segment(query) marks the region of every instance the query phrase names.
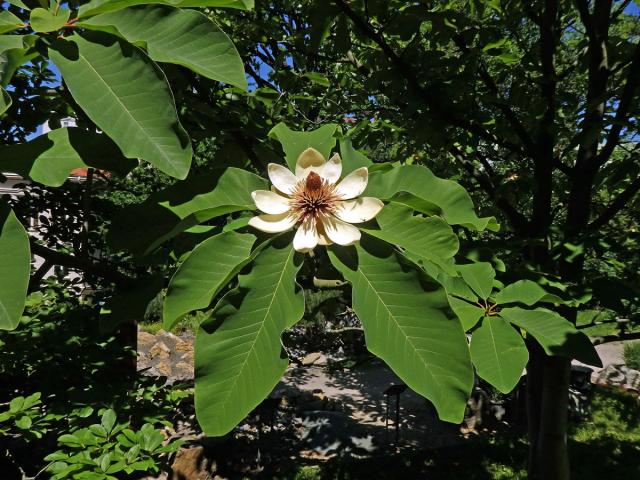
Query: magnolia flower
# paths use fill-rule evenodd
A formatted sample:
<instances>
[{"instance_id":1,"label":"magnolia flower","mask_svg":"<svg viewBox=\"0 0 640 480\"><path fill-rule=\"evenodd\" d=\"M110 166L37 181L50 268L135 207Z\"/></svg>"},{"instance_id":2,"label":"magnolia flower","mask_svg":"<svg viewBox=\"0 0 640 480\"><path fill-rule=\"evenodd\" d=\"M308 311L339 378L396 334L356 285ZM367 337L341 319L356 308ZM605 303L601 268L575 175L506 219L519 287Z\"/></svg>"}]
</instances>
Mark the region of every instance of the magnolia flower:
<instances>
[{"instance_id":1,"label":"magnolia flower","mask_svg":"<svg viewBox=\"0 0 640 480\"><path fill-rule=\"evenodd\" d=\"M318 245L329 245L333 243L341 245L351 245L360 240L361 234L359 229L351 224L365 222L375 217L384 205L379 199L371 197L359 197L366 188L368 180L368 171L366 167L359 168L349 174L338 183L342 172L341 157L337 153L327 161L316 149L308 148L298 156L294 174L284 166L272 163L268 165L268 175L273 185L271 191L258 190L251 193L257 208L265 213L251 218L248 224L261 231L272 233L283 232L297 225L297 230L293 242L294 250L308 252Z\"/></svg>"}]
</instances>

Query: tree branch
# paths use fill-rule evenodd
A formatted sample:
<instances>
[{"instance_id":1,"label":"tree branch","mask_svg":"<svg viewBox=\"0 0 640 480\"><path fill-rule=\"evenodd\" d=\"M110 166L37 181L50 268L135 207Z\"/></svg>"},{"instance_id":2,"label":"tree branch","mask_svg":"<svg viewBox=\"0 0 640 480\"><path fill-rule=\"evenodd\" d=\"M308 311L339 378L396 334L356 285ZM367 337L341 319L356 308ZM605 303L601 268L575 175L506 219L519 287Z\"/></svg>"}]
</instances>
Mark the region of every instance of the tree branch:
<instances>
[{"instance_id":1,"label":"tree branch","mask_svg":"<svg viewBox=\"0 0 640 480\"><path fill-rule=\"evenodd\" d=\"M517 154L523 153L520 147L505 139L501 139L480 126L465 119L455 117L449 110L440 104L440 100L421 84L411 66L395 52L382 35L377 32L369 22L362 18L343 0L334 0L336 4L347 17L371 40L382 50L402 77L408 82L410 89L420 96L425 103L433 112L437 116L451 125L460 128L476 135L491 143L501 146Z\"/></svg>"},{"instance_id":2,"label":"tree branch","mask_svg":"<svg viewBox=\"0 0 640 480\"><path fill-rule=\"evenodd\" d=\"M606 143L597 156L597 162L598 166L604 165L613 152L619 141L623 126L626 120L637 88L640 83L640 43L638 43L634 52L633 59L628 71L625 84L617 109L615 119L607 136Z\"/></svg>"},{"instance_id":3,"label":"tree branch","mask_svg":"<svg viewBox=\"0 0 640 480\"><path fill-rule=\"evenodd\" d=\"M628 185L592 223L588 225L587 229L591 231L596 230L602 227L615 217L616 214L625 207L628 203L640 190L640 177L638 177Z\"/></svg>"},{"instance_id":4,"label":"tree branch","mask_svg":"<svg viewBox=\"0 0 640 480\"><path fill-rule=\"evenodd\" d=\"M124 286L132 284L133 278L123 274L109 264L94 262L91 260L56 251L42 245L38 244L31 238L31 250L33 254L43 257L45 261L53 265L57 265L75 269L94 274L108 281Z\"/></svg>"},{"instance_id":5,"label":"tree branch","mask_svg":"<svg viewBox=\"0 0 640 480\"><path fill-rule=\"evenodd\" d=\"M594 346L595 345L599 345L607 343L615 342L619 341L632 340L640 339L640 332L632 332L630 333L624 333L607 335L599 337L595 337L591 339Z\"/></svg>"}]
</instances>

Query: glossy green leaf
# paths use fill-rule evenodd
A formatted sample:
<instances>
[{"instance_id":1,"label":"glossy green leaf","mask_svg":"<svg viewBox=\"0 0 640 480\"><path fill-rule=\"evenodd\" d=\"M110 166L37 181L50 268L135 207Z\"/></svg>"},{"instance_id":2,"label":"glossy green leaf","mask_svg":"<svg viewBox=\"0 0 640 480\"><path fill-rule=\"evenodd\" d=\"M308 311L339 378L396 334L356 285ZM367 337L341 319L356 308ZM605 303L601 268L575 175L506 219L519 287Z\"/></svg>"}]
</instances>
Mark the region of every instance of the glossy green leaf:
<instances>
[{"instance_id":1,"label":"glossy green leaf","mask_svg":"<svg viewBox=\"0 0 640 480\"><path fill-rule=\"evenodd\" d=\"M545 289L535 282L530 280L521 280L509 285L508 285L495 295L495 300L497 304L514 303L521 303L528 306L532 306L538 302L557 303L564 303L563 299L553 294L549 294Z\"/></svg>"},{"instance_id":2,"label":"glossy green leaf","mask_svg":"<svg viewBox=\"0 0 640 480\"><path fill-rule=\"evenodd\" d=\"M78 128L60 128L38 137L26 143L0 146L0 170L19 174L24 177L49 186L60 186L66 181L71 171L76 168L91 167L112 171L120 175L125 175L137 165L137 161L125 158L116 145L105 135L91 132Z\"/></svg>"},{"instance_id":3,"label":"glossy green leaf","mask_svg":"<svg viewBox=\"0 0 640 480\"><path fill-rule=\"evenodd\" d=\"M4 88L0 86L0 116L4 113L9 109L12 104L12 99L10 95Z\"/></svg>"},{"instance_id":4,"label":"glossy green leaf","mask_svg":"<svg viewBox=\"0 0 640 480\"><path fill-rule=\"evenodd\" d=\"M332 263L352 285L353 307L364 327L367 346L370 351L384 360L390 367L410 388L429 399L434 405L441 419L459 423L463 418L467 399L472 387L473 377L466 338L458 320L451 316L445 292L441 286L418 270L404 263L400 254L388 244L365 234L359 245L352 247L332 247L329 252Z\"/></svg>"},{"instance_id":5,"label":"glossy green leaf","mask_svg":"<svg viewBox=\"0 0 640 480\"><path fill-rule=\"evenodd\" d=\"M36 8L31 11L30 18L30 23L31 27L34 31L43 33L52 32L59 30L66 24L70 16L70 10L66 9L59 9L57 13L43 8Z\"/></svg>"},{"instance_id":6,"label":"glossy green leaf","mask_svg":"<svg viewBox=\"0 0 640 480\"><path fill-rule=\"evenodd\" d=\"M404 165L377 171L370 172L368 186L363 195L371 196L390 201L397 201L428 214L440 214L450 225L460 225L477 230L497 230L499 226L493 217L478 218L474 210L474 206L470 196L462 186L455 182L436 177L429 169L423 166L411 165ZM429 208L420 209L420 202Z\"/></svg>"},{"instance_id":7,"label":"glossy green leaf","mask_svg":"<svg viewBox=\"0 0 640 480\"><path fill-rule=\"evenodd\" d=\"M339 140L341 158L343 167L342 176L344 176L358 168L365 167L370 167L373 163L365 155L358 151L353 147L351 139L347 137L344 137Z\"/></svg>"},{"instance_id":8,"label":"glossy green leaf","mask_svg":"<svg viewBox=\"0 0 640 480\"><path fill-rule=\"evenodd\" d=\"M190 142L178 119L172 94L164 74L142 51L116 37L100 32L87 32L81 35L76 34L65 40L57 40L49 50L51 59L59 69L72 95L85 112L120 148L127 157L143 159L151 163L167 174L181 179L185 178L190 168L192 153Z\"/></svg>"},{"instance_id":9,"label":"glossy green leaf","mask_svg":"<svg viewBox=\"0 0 640 480\"><path fill-rule=\"evenodd\" d=\"M92 0L81 7L78 16L84 18L103 13L120 10L128 7L140 5L167 5L177 7L201 7L230 8L244 10L252 9L254 5L254 0Z\"/></svg>"},{"instance_id":10,"label":"glossy green leaf","mask_svg":"<svg viewBox=\"0 0 640 480\"><path fill-rule=\"evenodd\" d=\"M124 9L96 16L84 22L78 22L78 26L91 29L101 29L121 36L129 42L144 46L149 56L156 61L182 65L206 77L246 89L247 85L242 61L234 45L227 35L207 16L195 10L184 10L163 6L144 6Z\"/></svg>"},{"instance_id":11,"label":"glossy green leaf","mask_svg":"<svg viewBox=\"0 0 640 480\"><path fill-rule=\"evenodd\" d=\"M15 72L19 67L33 58L39 55L35 50L29 50L29 47L33 46L37 37L33 35L0 35L0 86L5 87L9 84Z\"/></svg>"},{"instance_id":12,"label":"glossy green leaf","mask_svg":"<svg viewBox=\"0 0 640 480\"><path fill-rule=\"evenodd\" d=\"M26 230L6 203L0 200L0 330L13 330L18 324L24 307L30 273L30 264L31 260L29 240Z\"/></svg>"},{"instance_id":13,"label":"glossy green leaf","mask_svg":"<svg viewBox=\"0 0 640 480\"><path fill-rule=\"evenodd\" d=\"M603 366L595 349L586 335L576 329L571 323L555 312L542 308L538 308L530 310L515 307L511 308L504 308L498 314L511 323L523 329L537 340L548 355L555 355L575 358L584 363L595 366Z\"/></svg>"},{"instance_id":14,"label":"glossy green leaf","mask_svg":"<svg viewBox=\"0 0 640 480\"><path fill-rule=\"evenodd\" d=\"M338 126L334 124L330 124L324 125L313 131L304 132L294 131L290 129L283 123L279 123L269 132L269 136L279 141L285 153L285 159L290 169L294 170L297 159L302 152L308 148L312 147L319 151L327 159L336 144L336 139L334 136Z\"/></svg>"},{"instance_id":15,"label":"glossy green leaf","mask_svg":"<svg viewBox=\"0 0 640 480\"><path fill-rule=\"evenodd\" d=\"M504 393L510 392L517 384L528 361L528 351L520 334L502 318L495 316L484 317L482 324L472 335L470 346L471 358L479 376Z\"/></svg>"},{"instance_id":16,"label":"glossy green leaf","mask_svg":"<svg viewBox=\"0 0 640 480\"><path fill-rule=\"evenodd\" d=\"M452 309L461 322L464 331L467 331L474 327L485 314L485 309L476 304L459 298L449 294L449 303Z\"/></svg>"},{"instance_id":17,"label":"glossy green leaf","mask_svg":"<svg viewBox=\"0 0 640 480\"><path fill-rule=\"evenodd\" d=\"M203 174L194 174L184 181L152 195L140 204L123 210L114 220L108 236L108 242L114 249L127 250L140 255L150 252L172 237L200 223L232 212L255 209L255 205L250 195L252 191L269 188L267 182L260 177L245 170L233 168L226 168Z\"/></svg>"},{"instance_id":18,"label":"glossy green leaf","mask_svg":"<svg viewBox=\"0 0 640 480\"><path fill-rule=\"evenodd\" d=\"M0 13L0 34L7 33L12 31L17 30L25 26L23 21L8 10L2 10Z\"/></svg>"},{"instance_id":19,"label":"glossy green leaf","mask_svg":"<svg viewBox=\"0 0 640 480\"><path fill-rule=\"evenodd\" d=\"M390 204L385 206L375 218L381 229L362 229L370 234L390 243L400 246L410 258L418 263L431 262L435 264L444 271L452 275L457 274L453 264L453 258L459 249L459 242L451 227L439 217L429 217L413 216L411 209L398 205Z\"/></svg>"},{"instance_id":20,"label":"glossy green leaf","mask_svg":"<svg viewBox=\"0 0 640 480\"><path fill-rule=\"evenodd\" d=\"M304 296L295 279L300 266L301 257L292 248L290 234L266 247L257 257L249 274L239 276L239 288L227 294L216 308L210 319L203 323L197 333L195 348L195 367L196 371L195 402L197 417L202 428L209 435L220 436L229 432L271 392L287 368L288 360L282 348L280 337L283 331L298 322L304 313Z\"/></svg>"},{"instance_id":21,"label":"glossy green leaf","mask_svg":"<svg viewBox=\"0 0 640 480\"><path fill-rule=\"evenodd\" d=\"M7 3L11 4L23 9L28 10L26 11L30 10L29 6L28 6L23 2L20 0L7 0Z\"/></svg>"},{"instance_id":22,"label":"glossy green leaf","mask_svg":"<svg viewBox=\"0 0 640 480\"><path fill-rule=\"evenodd\" d=\"M476 293L478 297L484 300L490 297L493 287L493 283L495 276L495 272L490 262L478 262L472 264L458 265L457 268L466 284Z\"/></svg>"},{"instance_id":23,"label":"glossy green leaf","mask_svg":"<svg viewBox=\"0 0 640 480\"><path fill-rule=\"evenodd\" d=\"M170 282L164 303L163 312L164 329L171 329L177 320L188 312L208 307L213 299L229 282L251 258L251 251L256 239L255 235L232 232L227 232L209 238L197 246L177 270Z\"/></svg>"}]
</instances>

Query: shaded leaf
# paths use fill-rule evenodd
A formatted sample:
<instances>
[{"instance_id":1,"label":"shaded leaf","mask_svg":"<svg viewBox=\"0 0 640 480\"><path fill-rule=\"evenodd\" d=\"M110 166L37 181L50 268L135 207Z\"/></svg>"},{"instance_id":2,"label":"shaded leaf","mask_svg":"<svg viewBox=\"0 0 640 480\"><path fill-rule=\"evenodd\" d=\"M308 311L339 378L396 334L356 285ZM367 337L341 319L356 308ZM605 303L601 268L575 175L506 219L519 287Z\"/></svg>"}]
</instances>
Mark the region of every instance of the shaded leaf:
<instances>
[{"instance_id":1,"label":"shaded leaf","mask_svg":"<svg viewBox=\"0 0 640 480\"><path fill-rule=\"evenodd\" d=\"M245 170L233 168L224 168L205 174L194 174L187 179L152 195L141 204L125 209L114 220L108 235L108 240L113 249L126 250L139 254L144 254L153 250L172 237L200 223L222 215L242 210L252 210L256 207L250 195L251 191L267 188L267 182L260 177Z\"/></svg>"},{"instance_id":2,"label":"shaded leaf","mask_svg":"<svg viewBox=\"0 0 640 480\"><path fill-rule=\"evenodd\" d=\"M503 318L523 329L537 340L548 355L555 355L573 358L590 365L602 367L602 363L595 349L586 335L576 329L571 323L555 312L542 308L529 310L515 307L502 309L499 314Z\"/></svg>"},{"instance_id":3,"label":"shaded leaf","mask_svg":"<svg viewBox=\"0 0 640 480\"><path fill-rule=\"evenodd\" d=\"M466 284L476 293L478 297L484 300L488 299L491 295L493 287L493 283L495 276L495 272L490 262L478 262L476 263L462 265L458 265L457 268Z\"/></svg>"},{"instance_id":4,"label":"shaded leaf","mask_svg":"<svg viewBox=\"0 0 640 480\"><path fill-rule=\"evenodd\" d=\"M254 4L254 0L92 0L80 8L78 15L81 18L85 18L102 13L120 10L128 7L140 5L151 5L155 4L166 5L177 7L208 7L231 8L243 10L248 10L253 8Z\"/></svg>"},{"instance_id":5,"label":"shaded leaf","mask_svg":"<svg viewBox=\"0 0 640 480\"><path fill-rule=\"evenodd\" d=\"M53 32L61 29L67 22L70 16L70 10L64 8L59 9L57 13L43 8L36 8L31 11L30 20L31 28L36 32L40 32L44 33L49 32Z\"/></svg>"},{"instance_id":6,"label":"shaded leaf","mask_svg":"<svg viewBox=\"0 0 640 480\"><path fill-rule=\"evenodd\" d=\"M172 94L164 74L142 51L116 37L100 32L87 32L80 35L76 34L65 40L57 40L49 50L51 59L60 70L65 82L74 98L86 113L120 148L126 157L143 159L151 163L167 174L181 179L185 178L190 168L192 153L191 144L178 119Z\"/></svg>"},{"instance_id":7,"label":"shaded leaf","mask_svg":"<svg viewBox=\"0 0 640 480\"><path fill-rule=\"evenodd\" d=\"M400 255L390 245L364 234L359 245L344 248L332 247L329 252L332 263L352 285L353 308L364 326L367 348L386 362L395 373L411 388L432 401L441 419L452 422L460 422L463 418L467 399L472 387L473 377L466 338L458 320L451 317L444 289L421 272L404 264Z\"/></svg>"},{"instance_id":8,"label":"shaded leaf","mask_svg":"<svg viewBox=\"0 0 640 480\"><path fill-rule=\"evenodd\" d=\"M556 303L564 303L564 300L553 294L548 293L545 289L535 282L530 280L521 280L509 285L508 285L495 295L495 300L497 304L514 303L520 303L531 306L539 302Z\"/></svg>"},{"instance_id":9,"label":"shaded leaf","mask_svg":"<svg viewBox=\"0 0 640 480\"><path fill-rule=\"evenodd\" d=\"M283 331L296 323L304 314L304 299L302 291L295 281L300 264L297 256L290 243L292 238L288 235L266 248L257 257L249 274L239 276L239 287L225 296L209 319L203 323L197 333L195 349L196 382L195 387L195 403L198 421L208 435L220 436L229 432L269 394L286 370L288 361L282 349L280 337Z\"/></svg>"},{"instance_id":10,"label":"shaded leaf","mask_svg":"<svg viewBox=\"0 0 640 480\"><path fill-rule=\"evenodd\" d=\"M242 61L234 45L227 35L207 16L195 10L183 10L162 6L147 6L124 9L96 16L77 25L91 29L101 29L121 36L131 43L142 44L151 58L159 62L182 65L206 77L246 89L247 85Z\"/></svg>"},{"instance_id":11,"label":"shaded leaf","mask_svg":"<svg viewBox=\"0 0 640 480\"><path fill-rule=\"evenodd\" d=\"M430 262L434 263L444 271L452 275L457 274L453 264L453 258L459 249L459 242L451 227L440 217L431 217L413 216L411 209L399 205L387 204L375 218L381 229L363 229L368 233L387 242L400 246L411 259L419 263Z\"/></svg>"},{"instance_id":12,"label":"shaded leaf","mask_svg":"<svg viewBox=\"0 0 640 480\"><path fill-rule=\"evenodd\" d=\"M48 186L60 186L65 182L73 169L85 167L94 167L99 169L108 170L124 176L137 165L137 161L125 158L115 143L106 135L94 133L78 128L60 128L49 132L26 143L0 146L0 167L1 171L16 173Z\"/></svg>"},{"instance_id":13,"label":"shaded leaf","mask_svg":"<svg viewBox=\"0 0 640 480\"><path fill-rule=\"evenodd\" d=\"M371 196L390 201L398 201L414 208L420 207L406 202L413 197L420 200L430 207L421 212L429 214L440 214L450 225L460 225L477 230L497 230L499 227L494 217L479 218L475 213L473 203L467 191L458 183L436 177L429 169L423 166L411 165L403 165L387 169L371 172L367 188L363 195ZM434 206L437 210L433 211Z\"/></svg>"},{"instance_id":14,"label":"shaded leaf","mask_svg":"<svg viewBox=\"0 0 640 480\"><path fill-rule=\"evenodd\" d=\"M12 104L12 99L8 92L2 87L0 85L0 115L4 114L10 107Z\"/></svg>"},{"instance_id":15,"label":"shaded leaf","mask_svg":"<svg viewBox=\"0 0 640 480\"><path fill-rule=\"evenodd\" d=\"M191 311L208 307L213 299L229 282L251 258L251 251L256 239L254 235L237 233L232 231L211 237L198 245L176 271L170 282L164 303L163 312L164 329L170 330L181 316Z\"/></svg>"},{"instance_id":16,"label":"shaded leaf","mask_svg":"<svg viewBox=\"0 0 640 480\"><path fill-rule=\"evenodd\" d=\"M310 147L314 148L320 152L327 159L331 151L336 145L336 139L334 135L338 127L336 124L330 124L324 125L313 131L304 132L294 131L290 129L283 123L279 123L269 132L269 136L279 141L285 153L285 159L290 169L295 170L296 161L299 155L305 150Z\"/></svg>"},{"instance_id":17,"label":"shaded leaf","mask_svg":"<svg viewBox=\"0 0 640 480\"><path fill-rule=\"evenodd\" d=\"M18 17L9 11L7 10L2 10L0 13L0 34L7 33L18 29L24 27L24 22Z\"/></svg>"},{"instance_id":18,"label":"shaded leaf","mask_svg":"<svg viewBox=\"0 0 640 480\"><path fill-rule=\"evenodd\" d=\"M523 340L516 330L503 319L496 316L484 317L482 324L472 335L470 346L471 359L477 370L478 375L503 393L508 393L516 386L528 361L528 352Z\"/></svg>"}]
</instances>

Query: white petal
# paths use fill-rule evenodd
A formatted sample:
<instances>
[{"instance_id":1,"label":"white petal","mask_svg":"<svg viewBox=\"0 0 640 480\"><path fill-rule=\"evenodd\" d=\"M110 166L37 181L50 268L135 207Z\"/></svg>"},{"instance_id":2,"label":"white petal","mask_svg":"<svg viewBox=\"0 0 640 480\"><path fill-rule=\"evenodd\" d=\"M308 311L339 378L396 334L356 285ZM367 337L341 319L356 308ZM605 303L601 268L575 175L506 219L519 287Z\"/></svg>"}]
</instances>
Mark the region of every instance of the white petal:
<instances>
[{"instance_id":1,"label":"white petal","mask_svg":"<svg viewBox=\"0 0 640 480\"><path fill-rule=\"evenodd\" d=\"M359 223L368 221L375 217L384 206L383 202L376 198L372 197L362 197L351 200L343 201L339 202L336 209L333 214L341 220L350 223Z\"/></svg>"},{"instance_id":2,"label":"white petal","mask_svg":"<svg viewBox=\"0 0 640 480\"><path fill-rule=\"evenodd\" d=\"M268 176L274 186L280 191L286 194L291 194L295 188L298 182L298 180L294 174L284 166L273 163L268 164Z\"/></svg>"},{"instance_id":3,"label":"white petal","mask_svg":"<svg viewBox=\"0 0 640 480\"><path fill-rule=\"evenodd\" d=\"M331 184L335 184L339 179L342 172L342 166L341 159L339 154L334 154L324 166L320 174L325 180Z\"/></svg>"},{"instance_id":4,"label":"white petal","mask_svg":"<svg viewBox=\"0 0 640 480\"><path fill-rule=\"evenodd\" d=\"M331 216L327 216L322 219L324 231L329 239L339 245L351 245L360 240L361 235L360 230L356 227Z\"/></svg>"},{"instance_id":5,"label":"white petal","mask_svg":"<svg viewBox=\"0 0 640 480\"><path fill-rule=\"evenodd\" d=\"M258 209L268 214L279 214L287 212L290 208L289 202L288 198L271 191L262 190L252 191L252 197Z\"/></svg>"},{"instance_id":6,"label":"white petal","mask_svg":"<svg viewBox=\"0 0 640 480\"><path fill-rule=\"evenodd\" d=\"M302 251L304 252L309 251L316 247L319 239L316 227L316 223L314 219L309 219L304 222L298 228L293 241L293 246L296 251Z\"/></svg>"},{"instance_id":7,"label":"white petal","mask_svg":"<svg viewBox=\"0 0 640 480\"><path fill-rule=\"evenodd\" d=\"M320 174L326 162L326 160L319 151L313 148L308 148L301 153L296 162L295 175L299 179L306 178L307 174L312 171Z\"/></svg>"},{"instance_id":8,"label":"white petal","mask_svg":"<svg viewBox=\"0 0 640 480\"><path fill-rule=\"evenodd\" d=\"M296 222L296 217L288 213L276 214L278 215L265 214L253 217L249 221L249 225L259 230L270 233L277 233L285 231L294 226Z\"/></svg>"},{"instance_id":9,"label":"white petal","mask_svg":"<svg viewBox=\"0 0 640 480\"><path fill-rule=\"evenodd\" d=\"M324 230L324 226L322 222L318 222L316 225L317 230L319 239L318 240L318 244L327 246L333 244L331 240L326 234Z\"/></svg>"},{"instance_id":10,"label":"white petal","mask_svg":"<svg viewBox=\"0 0 640 480\"><path fill-rule=\"evenodd\" d=\"M363 193L366 188L368 181L368 171L367 167L362 167L355 170L349 174L336 186L336 193L344 200L351 199L356 197Z\"/></svg>"}]
</instances>

